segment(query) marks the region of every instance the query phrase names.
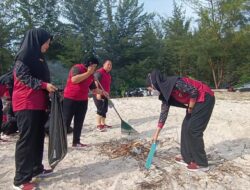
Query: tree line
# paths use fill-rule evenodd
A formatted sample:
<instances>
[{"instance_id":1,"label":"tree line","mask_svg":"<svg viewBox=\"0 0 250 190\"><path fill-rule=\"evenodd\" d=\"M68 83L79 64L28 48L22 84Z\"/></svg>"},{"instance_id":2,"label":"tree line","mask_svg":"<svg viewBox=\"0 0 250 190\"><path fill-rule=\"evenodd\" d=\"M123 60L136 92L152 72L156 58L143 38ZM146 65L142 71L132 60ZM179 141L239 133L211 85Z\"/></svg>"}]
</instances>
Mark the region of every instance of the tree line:
<instances>
[{"instance_id":1,"label":"tree line","mask_svg":"<svg viewBox=\"0 0 250 190\"><path fill-rule=\"evenodd\" d=\"M12 66L15 54L19 47L22 38L26 30L36 27L42 27L55 35L54 39L47 56L52 68L56 68L53 64L65 67L65 76L58 75L57 68L52 72L54 83L62 85L66 82L67 72L73 64L82 62L89 54L94 54L102 61L108 58L113 61L112 78L113 76L112 91L115 95L121 95L129 88L144 86L147 73L156 68L169 75L188 76L205 82L216 89L230 85L238 85L250 81L250 4L248 0L185 0L173 1L174 7L171 17L165 17L145 11L143 3L139 3L137 0L8 0L2 0L0 4L0 74L5 73ZM197 14L196 21L186 17L184 8L188 4ZM195 27L191 24L195 22Z\"/></svg>"}]
</instances>

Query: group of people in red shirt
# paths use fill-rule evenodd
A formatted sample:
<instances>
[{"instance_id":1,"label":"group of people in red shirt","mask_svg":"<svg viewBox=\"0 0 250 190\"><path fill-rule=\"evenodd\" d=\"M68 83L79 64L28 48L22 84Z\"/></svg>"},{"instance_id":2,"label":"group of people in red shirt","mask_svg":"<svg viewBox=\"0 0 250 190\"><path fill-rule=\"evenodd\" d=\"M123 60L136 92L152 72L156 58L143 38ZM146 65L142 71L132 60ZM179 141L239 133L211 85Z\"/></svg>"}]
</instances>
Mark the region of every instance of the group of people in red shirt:
<instances>
[{"instance_id":1,"label":"group of people in red shirt","mask_svg":"<svg viewBox=\"0 0 250 190\"><path fill-rule=\"evenodd\" d=\"M43 156L45 132L44 125L47 119L46 109L48 108L49 94L59 89L50 82L50 73L45 59L44 54L48 49L53 36L43 29L30 29L25 35L19 50L15 58L15 63L13 71L13 76L14 80L13 84L12 105L15 115L19 132L19 138L16 143L15 158L15 165L16 167L13 188L20 190L24 189L29 190L36 189L36 184L31 181L33 177L40 176L45 176L51 174L52 170L44 169L42 162ZM170 106L177 106L187 109L186 114L182 124L181 141L181 156L176 157L175 161L186 166L190 171L207 171L209 168L203 140L203 133L206 128L214 106L215 101L214 94L210 88L202 82L185 77L168 77L157 70L153 70L147 77L147 86L149 90L158 91L160 99L162 103L160 116L156 131L151 139L156 142L166 120ZM64 91L63 108L63 115L66 126L68 130L74 117L72 147L77 148L83 148L88 145L81 143L80 138L83 124L88 107L88 99L89 89L94 93L94 101L97 108L97 129L102 132L111 127L107 125L105 120L108 109L108 100L110 92L112 61L108 59L104 61L103 67L95 71L100 62L94 57L90 57L82 63L76 64L70 69ZM1 95L5 89L0 88Z\"/></svg>"},{"instance_id":2,"label":"group of people in red shirt","mask_svg":"<svg viewBox=\"0 0 250 190\"><path fill-rule=\"evenodd\" d=\"M74 117L73 132L73 139L72 146L77 148L89 146L80 142L80 137L83 124L85 116L87 111L88 105L88 94L90 89L94 95L94 101L97 108L97 129L102 132L106 131L106 128L111 127L105 123L106 114L108 110L108 99L110 91L111 77L110 72L112 68L112 64L111 60L105 60L102 68L101 68L96 71L99 62L96 58L92 57L86 61L82 64L75 64L70 70L67 81L64 91L63 108L63 113L66 126L69 131L73 116Z\"/></svg>"}]
</instances>

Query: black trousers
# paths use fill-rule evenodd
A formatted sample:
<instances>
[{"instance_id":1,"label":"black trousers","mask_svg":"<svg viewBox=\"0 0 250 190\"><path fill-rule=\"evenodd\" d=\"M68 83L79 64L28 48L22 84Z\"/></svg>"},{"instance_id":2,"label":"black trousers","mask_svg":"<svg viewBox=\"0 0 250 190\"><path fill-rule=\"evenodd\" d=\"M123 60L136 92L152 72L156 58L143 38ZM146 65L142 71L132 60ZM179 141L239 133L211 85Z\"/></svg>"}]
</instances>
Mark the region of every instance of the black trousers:
<instances>
[{"instance_id":1,"label":"black trousers","mask_svg":"<svg viewBox=\"0 0 250 190\"><path fill-rule=\"evenodd\" d=\"M68 129L70 127L73 117L74 117L73 137L73 144L80 143L80 138L83 125L88 106L88 100L84 101L76 101L71 99L65 98L64 97L63 104L63 113L64 121Z\"/></svg>"},{"instance_id":2,"label":"black trousers","mask_svg":"<svg viewBox=\"0 0 250 190\"><path fill-rule=\"evenodd\" d=\"M183 158L186 163L192 162L196 162L199 166L208 166L207 156L206 155L203 137L203 133L205 130L210 119L213 109L215 102L215 97L208 94L206 94L204 102L200 103L197 102L191 114L186 114L182 124L181 137L181 154Z\"/></svg>"},{"instance_id":3,"label":"black trousers","mask_svg":"<svg viewBox=\"0 0 250 190\"><path fill-rule=\"evenodd\" d=\"M108 99L104 97L103 96L101 100L99 100L95 97L97 96L93 96L93 99L97 109L97 114L105 118L106 118L106 114L108 111Z\"/></svg>"},{"instance_id":4,"label":"black trousers","mask_svg":"<svg viewBox=\"0 0 250 190\"><path fill-rule=\"evenodd\" d=\"M1 133L2 124L3 116L3 109L2 111L3 107L1 98L0 97L0 135Z\"/></svg>"},{"instance_id":5,"label":"black trousers","mask_svg":"<svg viewBox=\"0 0 250 190\"><path fill-rule=\"evenodd\" d=\"M29 110L24 110L22 111L15 112L15 117L16 115L18 129L20 133L20 136L16 144L15 157L16 173L15 171L14 185L20 185L29 182L34 174L37 174L43 171L43 167L42 163L44 146L44 137L45 139L44 125L46 121L46 116L45 111Z\"/></svg>"}]
</instances>

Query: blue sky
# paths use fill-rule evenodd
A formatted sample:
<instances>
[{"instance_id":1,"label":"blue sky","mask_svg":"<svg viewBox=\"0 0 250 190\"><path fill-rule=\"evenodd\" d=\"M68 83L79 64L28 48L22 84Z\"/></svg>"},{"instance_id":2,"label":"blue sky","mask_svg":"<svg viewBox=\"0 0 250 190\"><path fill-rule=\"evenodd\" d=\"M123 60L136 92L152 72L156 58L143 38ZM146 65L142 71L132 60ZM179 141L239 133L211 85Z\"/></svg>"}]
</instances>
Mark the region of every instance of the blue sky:
<instances>
[{"instance_id":1,"label":"blue sky","mask_svg":"<svg viewBox=\"0 0 250 190\"><path fill-rule=\"evenodd\" d=\"M148 12L153 12L158 13L163 16L168 17L172 15L173 7L173 0L139 0L139 3L144 3L144 9ZM186 12L186 16L189 17L194 17L195 15L191 9L188 6L184 5L183 4L183 8ZM176 0L176 1L178 5L180 1Z\"/></svg>"}]
</instances>

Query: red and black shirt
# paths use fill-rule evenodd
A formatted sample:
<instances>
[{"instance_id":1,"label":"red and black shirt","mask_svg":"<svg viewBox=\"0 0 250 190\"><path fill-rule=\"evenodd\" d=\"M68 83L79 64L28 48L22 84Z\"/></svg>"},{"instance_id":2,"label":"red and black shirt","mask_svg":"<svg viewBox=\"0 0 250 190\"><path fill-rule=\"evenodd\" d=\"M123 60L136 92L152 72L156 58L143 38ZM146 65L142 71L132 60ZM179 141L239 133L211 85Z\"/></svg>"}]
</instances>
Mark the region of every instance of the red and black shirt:
<instances>
[{"instance_id":1,"label":"red and black shirt","mask_svg":"<svg viewBox=\"0 0 250 190\"><path fill-rule=\"evenodd\" d=\"M75 64L71 69L69 73L65 89L64 90L64 97L70 99L78 101L81 101L88 100L88 97L89 89L96 89L96 86L94 82L94 77L95 76L91 75L87 78L79 83L73 83L71 79L72 79L73 76L87 72L87 68L82 64Z\"/></svg>"},{"instance_id":2,"label":"red and black shirt","mask_svg":"<svg viewBox=\"0 0 250 190\"><path fill-rule=\"evenodd\" d=\"M20 61L16 61L13 74L14 76L14 85L12 99L13 111L30 110L46 110L47 108L48 102L48 98L46 89L47 83L44 82L32 76L29 67L22 62Z\"/></svg>"},{"instance_id":3,"label":"red and black shirt","mask_svg":"<svg viewBox=\"0 0 250 190\"><path fill-rule=\"evenodd\" d=\"M171 96L173 98L178 102L184 104L189 104L190 101L197 102L204 102L205 100L205 94L207 93L211 95L212 96L214 96L214 92L206 85L203 83L199 81L184 77L182 77L177 80L175 85L172 91ZM168 115L170 105L168 105L168 103L163 101L163 102L161 106L161 110L160 117L158 123L158 127L162 128L164 125Z\"/></svg>"}]
</instances>

